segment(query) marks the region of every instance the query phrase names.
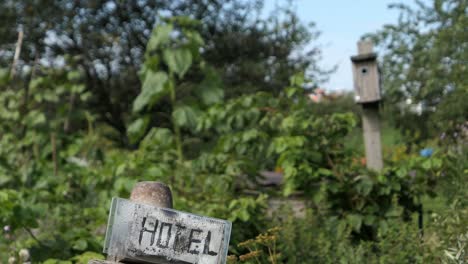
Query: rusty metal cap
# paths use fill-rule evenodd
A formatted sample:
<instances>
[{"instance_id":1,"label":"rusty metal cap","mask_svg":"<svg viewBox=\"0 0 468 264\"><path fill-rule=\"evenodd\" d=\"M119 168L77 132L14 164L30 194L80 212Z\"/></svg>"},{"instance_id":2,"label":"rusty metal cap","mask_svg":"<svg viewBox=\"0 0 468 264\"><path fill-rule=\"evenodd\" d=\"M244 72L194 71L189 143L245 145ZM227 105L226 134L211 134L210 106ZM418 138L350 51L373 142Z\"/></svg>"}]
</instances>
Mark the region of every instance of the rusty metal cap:
<instances>
[{"instance_id":1,"label":"rusty metal cap","mask_svg":"<svg viewBox=\"0 0 468 264\"><path fill-rule=\"evenodd\" d=\"M161 182L153 181L145 181L141 182L138 182L134 187L131 193L130 200L136 202L150 205L162 208L172 208L173 205L171 189L165 184Z\"/></svg>"}]
</instances>

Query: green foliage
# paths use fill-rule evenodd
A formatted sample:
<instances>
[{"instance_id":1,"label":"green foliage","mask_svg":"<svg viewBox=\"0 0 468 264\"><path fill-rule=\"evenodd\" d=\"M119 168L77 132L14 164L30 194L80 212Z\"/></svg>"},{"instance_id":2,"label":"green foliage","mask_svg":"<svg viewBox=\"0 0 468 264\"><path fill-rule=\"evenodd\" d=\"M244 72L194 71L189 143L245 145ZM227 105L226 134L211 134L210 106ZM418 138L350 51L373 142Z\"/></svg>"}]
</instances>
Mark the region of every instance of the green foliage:
<instances>
[{"instance_id":1,"label":"green foliage","mask_svg":"<svg viewBox=\"0 0 468 264\"><path fill-rule=\"evenodd\" d=\"M353 153L343 147L345 138L355 125L353 115L341 113L319 116L313 115L299 92L300 78L295 76L286 92L278 97L264 92L244 96L209 106L198 105L199 113L182 98L173 97L173 127L147 127L149 117L144 111L135 113L136 120L129 128L129 135L139 139L138 149L128 152L108 144L96 133L92 122L78 134L72 137L56 128L55 148L50 135L51 128L33 125L27 126L26 136L33 132L38 136L23 138L11 130L11 121L2 123L2 131L11 131L4 135L1 141L0 177L2 186L10 189L1 190L0 224L10 229L0 244L5 258L14 254L16 248L28 247L34 260L55 263L62 261L83 262L96 256L88 252L100 252L109 201L112 196L127 196L135 182L143 179L164 181L171 184L177 209L231 220L233 224L232 245L244 241L268 227L271 220L265 216L269 197L279 194L258 189L259 171L278 169L284 173L285 179L281 194L285 197L300 190L314 214L303 220L280 217L274 224L282 226L285 232L278 241L278 260L294 263L299 259L308 258L321 262L337 263L347 256L350 263L368 260L372 263L394 259L404 263L422 262L443 256L442 250L447 250L447 258L457 257L452 245L463 231L464 209L457 209L460 214L449 216L443 213L427 219L432 224L424 229L429 238L436 235L443 243L418 244L419 232L412 220L425 195L434 195L437 188L456 188L450 191L456 197L450 198L456 208L463 208L465 189L460 183L466 170L466 158L443 148L429 158L409 155L394 161L380 173L368 171L354 161ZM241 255L249 252L232 246L230 252ZM200 148L195 151L190 148L198 139ZM186 128L191 134L177 133L177 129ZM433 255L428 247L437 249ZM24 148L33 150L23 153ZM55 128L64 123L57 122Z\"/></svg>"},{"instance_id":2,"label":"green foliage","mask_svg":"<svg viewBox=\"0 0 468 264\"><path fill-rule=\"evenodd\" d=\"M257 210L258 205L264 205L266 201L267 197L266 195L259 195L256 199L252 199L249 197L243 197L239 199L233 200L229 203L228 210L232 211L231 212L231 217L227 220L234 222L238 219L244 222L248 222L252 216L256 213L255 210Z\"/></svg>"},{"instance_id":3,"label":"green foliage","mask_svg":"<svg viewBox=\"0 0 468 264\"><path fill-rule=\"evenodd\" d=\"M167 74L163 72L154 72L150 70L145 72L145 77L143 83L142 91L135 100L133 104L133 111L138 112L142 110L146 107L150 107L156 103L161 97L169 93L169 87L166 83L168 79Z\"/></svg>"},{"instance_id":4,"label":"green foliage","mask_svg":"<svg viewBox=\"0 0 468 264\"><path fill-rule=\"evenodd\" d=\"M466 46L466 25L468 21L467 9L468 5L465 0L437 0L426 4L421 1L416 1L416 8L411 8L403 3L390 6L401 11L399 21L395 24L385 25L383 29L376 33L369 35L378 45L383 52L383 59L381 65L387 112L387 117L394 120L396 125L400 127L407 139L413 142L419 142L446 131L448 137L459 137L467 119L465 98L468 90L465 76L468 57L468 50Z\"/></svg>"},{"instance_id":5,"label":"green foliage","mask_svg":"<svg viewBox=\"0 0 468 264\"><path fill-rule=\"evenodd\" d=\"M128 126L127 131L129 135L130 140L133 142L137 142L145 133L149 122L149 118L147 117L143 117L136 120L131 124Z\"/></svg>"},{"instance_id":6,"label":"green foliage","mask_svg":"<svg viewBox=\"0 0 468 264\"><path fill-rule=\"evenodd\" d=\"M86 264L91 260L103 260L105 259L103 255L93 252L86 252L84 253L76 256L72 258L73 263L80 264Z\"/></svg>"},{"instance_id":7,"label":"green foliage","mask_svg":"<svg viewBox=\"0 0 468 264\"><path fill-rule=\"evenodd\" d=\"M163 56L164 60L167 64L169 66L169 70L174 73L175 73L181 78L183 77L191 65L192 63L192 55L190 51L186 49L177 49L173 50L164 50Z\"/></svg>"},{"instance_id":8,"label":"green foliage","mask_svg":"<svg viewBox=\"0 0 468 264\"><path fill-rule=\"evenodd\" d=\"M180 106L176 106L172 115L173 121L176 124L181 127L188 127L192 128L196 127L197 121L197 114L195 110L191 107L186 105L182 105Z\"/></svg>"},{"instance_id":9,"label":"green foliage","mask_svg":"<svg viewBox=\"0 0 468 264\"><path fill-rule=\"evenodd\" d=\"M191 27L197 23L193 20L180 18L168 19L167 23L154 28L145 53L146 60L141 69L141 74L143 85L142 90L133 103L133 112L137 114L143 112L150 113L153 107L167 96L172 109L169 122L176 136L175 141L179 159L183 160L182 145L182 128L192 129L196 127L199 109L220 101L223 96L222 86L214 69L208 66L200 57L199 51L203 42L198 32ZM129 136L134 143L142 139L149 124L148 118L143 119L139 118L128 129ZM184 76L193 67L199 67L205 74L201 83L196 87L187 87ZM194 98L201 97L201 103ZM160 121L157 126L162 126ZM177 36L177 38L170 37Z\"/></svg>"},{"instance_id":10,"label":"green foliage","mask_svg":"<svg viewBox=\"0 0 468 264\"><path fill-rule=\"evenodd\" d=\"M466 252L467 248L465 235L466 227L458 227L456 232L460 232L452 238L445 236L437 236L444 228L441 222L450 221L461 216L459 211L455 211L457 216L452 215L454 211L448 212L438 219L430 219L427 223L425 229L426 235L422 238L420 231L414 223L391 218L387 222L387 228L383 233L381 229L375 239L370 241L366 240L353 240L353 234L355 230L345 221L335 217L323 217L313 211L309 210L303 219L292 216L291 208L284 208L277 215L273 224L278 226L279 233L271 235L271 230L252 239L239 243L238 249L248 248L243 254L231 255L229 263L237 263L236 261L244 263L298 263L307 260L314 263L464 263L466 259ZM267 238L268 244L260 243L259 238ZM271 259L272 252L278 259ZM452 222L448 225L453 227Z\"/></svg>"},{"instance_id":11,"label":"green foliage","mask_svg":"<svg viewBox=\"0 0 468 264\"><path fill-rule=\"evenodd\" d=\"M26 82L35 78L30 70L42 64L59 65L64 59L66 65L82 71L85 88L92 96L92 100L86 101L86 109L108 127L104 136L129 149L135 145L127 137L127 125L131 122L134 99L140 93L141 83L146 78L140 78L138 69L145 62L152 65L165 64L179 77L184 76L184 91L194 88L204 78L206 69L195 67L188 69L191 63L196 64L202 52L207 64L215 67L217 75L226 88L222 90L229 97L260 91L270 91L277 94L287 85L289 76L296 72L303 71L317 79L323 79L326 74L318 65L320 53L315 43L319 33L313 25L309 26L298 18L294 9L288 4L277 8L269 14L263 15L263 0L214 0L206 1L188 0L154 1L90 1L52 0L47 2L22 0L16 1L0 1L1 18L0 29L0 68L10 68L18 35L18 30L22 29L25 35L17 68L17 79ZM151 116L165 117L172 110L163 103L152 106ZM171 46L172 39L179 38L178 32L190 41L176 47ZM147 55L157 49L166 51L148 60ZM216 90L218 101L220 91Z\"/></svg>"},{"instance_id":12,"label":"green foliage","mask_svg":"<svg viewBox=\"0 0 468 264\"><path fill-rule=\"evenodd\" d=\"M468 120L468 104L466 103L468 99L468 85L463 89L459 89L452 91L446 95L443 99L439 104L436 111L430 118L431 123L435 124L435 125L439 131L443 131L443 137L447 137L445 138L452 141L458 141L458 139L467 137L466 133L467 127L466 120Z\"/></svg>"},{"instance_id":13,"label":"green foliage","mask_svg":"<svg viewBox=\"0 0 468 264\"><path fill-rule=\"evenodd\" d=\"M172 33L173 29L173 28L172 24L166 24L168 25L164 25L157 27L154 28L152 34L151 38L149 40L146 48L147 52L158 48L162 45L168 44L170 40L170 34Z\"/></svg>"},{"instance_id":14,"label":"green foliage","mask_svg":"<svg viewBox=\"0 0 468 264\"><path fill-rule=\"evenodd\" d=\"M262 90L224 99L223 80L217 66L209 63L204 57L214 56L201 38L200 23L184 16L165 19L151 33L139 74L142 85L140 92L126 99L132 99L133 111L127 113L122 130L134 146L131 151L107 139L117 134L106 124L119 115L108 111L103 115L95 115L87 108L89 101L114 101L114 97L96 98L89 93L89 72L73 65L78 61L67 57L67 64L57 67L37 66L30 82L22 80L10 80L7 74L0 75L0 225L3 229L0 239L0 262L21 255L21 249L28 249L33 262L56 263L85 263L92 258L102 259L101 251L110 200L113 196L127 197L135 183L142 180L166 182L172 187L176 209L233 221L230 252L246 262L299 263L305 260L320 263L420 263L463 260L466 255L467 158L464 145L439 147L431 157L422 157L410 149L393 148L393 155L381 172L370 171L355 159L360 157L355 150L345 147L350 134L356 127L355 114L321 109L309 104L302 90L313 83L303 73L293 75L284 89L273 93ZM295 217L292 209L270 210L271 197L287 202L291 195L300 196L308 209L305 218ZM275 171L283 174L283 184L276 189L262 186L263 171ZM441 195L446 210L436 210L425 202ZM424 217L422 229L415 222L416 217ZM336 103L346 109L349 101ZM267 230L275 225L281 228Z\"/></svg>"}]
</instances>

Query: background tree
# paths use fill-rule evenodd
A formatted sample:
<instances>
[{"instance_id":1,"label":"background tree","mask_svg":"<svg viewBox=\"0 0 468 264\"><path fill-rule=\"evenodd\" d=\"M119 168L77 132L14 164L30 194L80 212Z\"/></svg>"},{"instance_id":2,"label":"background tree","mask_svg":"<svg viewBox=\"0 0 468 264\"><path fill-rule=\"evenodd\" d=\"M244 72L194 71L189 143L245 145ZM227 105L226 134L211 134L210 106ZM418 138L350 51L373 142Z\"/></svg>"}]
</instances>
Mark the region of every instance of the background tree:
<instances>
[{"instance_id":1,"label":"background tree","mask_svg":"<svg viewBox=\"0 0 468 264\"><path fill-rule=\"evenodd\" d=\"M427 138L435 133L444 131L449 132L451 136L456 136L455 132L464 129L463 125L468 117L465 103L468 98L468 83L466 78L468 55L468 45L466 27L468 23L468 2L463 0L435 0L429 6L420 1L416 1L416 9L403 4L397 4L389 6L401 11L398 23L387 25L377 33L369 35L376 42L383 53L381 68L383 72L383 86L386 100L385 107L390 113L389 117L395 120L395 124L401 128L405 134L419 141ZM411 111L410 107L406 102L419 107L419 111Z\"/></svg>"},{"instance_id":2,"label":"background tree","mask_svg":"<svg viewBox=\"0 0 468 264\"><path fill-rule=\"evenodd\" d=\"M262 15L263 1L222 0L200 1L124 1L84 0L80 1L60 0L37 1L31 0L17 1L7 0L0 3L2 25L0 29L0 63L4 66L10 66L17 37L17 31L21 28L25 34L20 61L18 68L27 69L38 63L53 66L59 66L65 62L83 73L86 90L92 93L87 107L102 120L113 128L113 132L107 135L124 145L130 145L126 133L132 101L139 93L141 85L138 74L145 52L145 47L153 27L166 17L187 16L201 22L196 28L207 42L202 51L207 62L215 67L223 80L227 97L262 90L269 90L277 94L288 82L288 76L297 71L304 71L311 77L324 76L317 65L320 53L319 49L313 47L303 52L305 44L316 39L319 34L312 28L306 27L290 8L278 8L269 18ZM204 75L194 68L187 76L187 83L197 83ZM164 101L153 110L163 116L168 114L169 101ZM28 89L28 80L32 77L30 72L21 76L25 81L24 89Z\"/></svg>"}]
</instances>

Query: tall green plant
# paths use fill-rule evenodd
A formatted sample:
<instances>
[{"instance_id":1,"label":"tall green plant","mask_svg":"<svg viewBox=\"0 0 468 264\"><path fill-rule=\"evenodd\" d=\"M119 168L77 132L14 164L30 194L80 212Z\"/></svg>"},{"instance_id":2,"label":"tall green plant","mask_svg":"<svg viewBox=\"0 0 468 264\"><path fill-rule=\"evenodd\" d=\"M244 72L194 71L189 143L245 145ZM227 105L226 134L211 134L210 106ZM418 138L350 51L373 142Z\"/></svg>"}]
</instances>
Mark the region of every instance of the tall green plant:
<instances>
[{"instance_id":1,"label":"tall green plant","mask_svg":"<svg viewBox=\"0 0 468 264\"><path fill-rule=\"evenodd\" d=\"M145 55L145 62L142 67L140 73L143 85L140 93L133 103L133 112L139 117L127 128L132 142L138 142L147 132L147 128L151 127L149 110L158 103L167 103L172 110L169 119L170 127L173 132L178 158L181 163L184 159L183 142L183 129L190 130L196 126L197 118L201 109L207 106L220 101L223 96L223 91L216 73L212 67L207 66L199 54L204 43L198 31L193 28L198 22L182 17L168 19L165 24L156 27L153 31L148 43ZM190 74L193 67L204 72L204 77L198 86L185 82L184 77ZM155 120L156 126L161 127L162 120Z\"/></svg>"}]
</instances>

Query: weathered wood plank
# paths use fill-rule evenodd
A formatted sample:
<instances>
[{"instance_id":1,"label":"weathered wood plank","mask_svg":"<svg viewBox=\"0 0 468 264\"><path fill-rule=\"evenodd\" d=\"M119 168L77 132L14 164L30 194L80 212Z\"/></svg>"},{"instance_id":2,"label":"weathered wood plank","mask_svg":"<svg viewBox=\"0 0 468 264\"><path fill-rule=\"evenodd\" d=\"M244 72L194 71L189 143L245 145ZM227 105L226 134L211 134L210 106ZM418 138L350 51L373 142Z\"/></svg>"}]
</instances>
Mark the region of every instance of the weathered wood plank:
<instances>
[{"instance_id":1,"label":"weathered wood plank","mask_svg":"<svg viewBox=\"0 0 468 264\"><path fill-rule=\"evenodd\" d=\"M218 264L225 263L228 248L231 229L231 223L224 220L200 216L165 208L160 208L145 204L136 203L127 199L113 198L107 231L104 252L121 261L136 261L146 263L195 263Z\"/></svg>"},{"instance_id":2,"label":"weathered wood plank","mask_svg":"<svg viewBox=\"0 0 468 264\"><path fill-rule=\"evenodd\" d=\"M363 126L366 160L367 167L376 170L381 170L383 167L382 149L381 144L380 125L378 103L372 104L364 104L363 109L362 120Z\"/></svg>"}]
</instances>

